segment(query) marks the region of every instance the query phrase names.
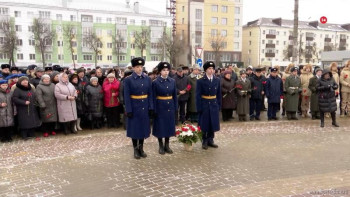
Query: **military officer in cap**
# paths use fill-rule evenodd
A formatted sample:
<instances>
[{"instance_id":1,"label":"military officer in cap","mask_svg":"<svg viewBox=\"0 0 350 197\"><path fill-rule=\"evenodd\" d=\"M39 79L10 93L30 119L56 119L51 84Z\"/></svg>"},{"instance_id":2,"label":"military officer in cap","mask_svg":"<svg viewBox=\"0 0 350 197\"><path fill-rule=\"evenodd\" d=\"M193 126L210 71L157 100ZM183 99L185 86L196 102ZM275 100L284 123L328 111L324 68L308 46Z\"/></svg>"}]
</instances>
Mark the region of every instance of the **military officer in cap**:
<instances>
[{"instance_id":1,"label":"military officer in cap","mask_svg":"<svg viewBox=\"0 0 350 197\"><path fill-rule=\"evenodd\" d=\"M173 152L169 146L169 138L175 135L175 112L177 108L177 92L176 87L175 80L169 77L169 73L171 68L170 64L167 62L160 62L157 67L159 75L152 83L153 95L155 115L153 126L153 130L152 134L158 138L159 146L159 154L163 154L167 153L172 154ZM165 142L163 145L163 138L165 138Z\"/></svg>"},{"instance_id":2,"label":"military officer in cap","mask_svg":"<svg viewBox=\"0 0 350 197\"><path fill-rule=\"evenodd\" d=\"M152 85L152 81L147 75L142 72L142 69L145 63L144 59L140 58L133 58L131 62L133 69L133 73L123 81L124 100L126 112L128 118L127 123L127 137L131 137L134 149L134 158L137 159L148 157L147 156L143 149L144 139L150 137L150 116L153 116L154 111L153 110Z\"/></svg>"},{"instance_id":3,"label":"military officer in cap","mask_svg":"<svg viewBox=\"0 0 350 197\"><path fill-rule=\"evenodd\" d=\"M266 94L267 99L268 97L268 113L267 111L268 119L269 121L274 120L278 120L276 113L280 110L280 106L281 98L283 98L283 84L282 80L278 75L278 69L276 68L271 68L271 72L266 84L265 88Z\"/></svg>"},{"instance_id":4,"label":"military officer in cap","mask_svg":"<svg viewBox=\"0 0 350 197\"><path fill-rule=\"evenodd\" d=\"M11 67L10 70L11 74L18 74L19 72L19 68L17 67Z\"/></svg>"},{"instance_id":5,"label":"military officer in cap","mask_svg":"<svg viewBox=\"0 0 350 197\"><path fill-rule=\"evenodd\" d=\"M1 71L3 78L5 78L9 76L10 74L10 70L11 66L8 64L2 64L1 67Z\"/></svg>"},{"instance_id":6,"label":"military officer in cap","mask_svg":"<svg viewBox=\"0 0 350 197\"><path fill-rule=\"evenodd\" d=\"M53 70L53 68L49 66L45 67L45 74L50 75L52 74Z\"/></svg>"},{"instance_id":7,"label":"military officer in cap","mask_svg":"<svg viewBox=\"0 0 350 197\"><path fill-rule=\"evenodd\" d=\"M291 74L288 78L287 76L284 86L284 87L286 91L286 108L287 116L288 120L298 120L298 118L296 116L296 112L298 111L299 97L299 92L300 94L302 90L301 85L301 80L299 76L298 75L298 67L294 67L292 68L291 69Z\"/></svg>"},{"instance_id":8,"label":"military officer in cap","mask_svg":"<svg viewBox=\"0 0 350 197\"><path fill-rule=\"evenodd\" d=\"M197 81L196 92L196 106L198 114L198 124L202 130L203 134L202 148L206 150L208 147L219 148L214 142L214 132L219 131L220 129L219 114L221 106L221 92L220 79L214 76L215 72L215 64L211 61L207 61L203 66L205 73L205 75Z\"/></svg>"}]
</instances>

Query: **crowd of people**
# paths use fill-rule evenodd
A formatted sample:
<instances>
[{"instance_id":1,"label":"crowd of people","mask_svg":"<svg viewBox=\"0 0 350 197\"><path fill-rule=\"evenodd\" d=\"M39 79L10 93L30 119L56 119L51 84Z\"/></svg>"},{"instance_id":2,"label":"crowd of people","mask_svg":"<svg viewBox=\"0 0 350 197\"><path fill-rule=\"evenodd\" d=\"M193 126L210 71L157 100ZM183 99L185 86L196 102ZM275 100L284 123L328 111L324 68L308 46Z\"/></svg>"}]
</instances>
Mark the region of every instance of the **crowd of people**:
<instances>
[{"instance_id":1,"label":"crowd of people","mask_svg":"<svg viewBox=\"0 0 350 197\"><path fill-rule=\"evenodd\" d=\"M203 148L212 147L218 147L213 141L215 131L219 131L219 111L221 111L223 121L229 121L233 119L235 110L239 121L260 121L261 111L267 111L267 117L269 121L278 120L277 112L289 120L298 120L297 113L302 118L308 118L310 113L313 120L319 119L323 128L325 117L332 116L332 125L338 127L336 120L337 103L335 98L340 97L340 117L350 116L349 110L350 102L350 60L344 66L333 63L325 70L308 64L304 66L296 66L290 63L282 73L279 66L274 66L270 68L250 66L240 69L233 65L229 65L225 68L216 68L214 62L206 62L202 69L196 65L189 67L181 65L175 68L166 62L160 62L153 72L147 73L143 68L145 61L141 58L134 58L131 62L133 66L123 69L111 69L105 70L99 67L92 70L81 68L77 69L63 68L57 65L43 68L31 65L24 70L5 64L1 64L0 85L0 131L2 143L12 141L11 136L17 133L25 140L35 136L35 131L42 132L43 137L55 135L57 131L61 131L65 134L76 133L84 128L97 129L104 127L113 128L121 127L122 123L127 130L127 136L133 139L134 153L135 158L147 157L143 150L143 141L151 134L150 119L153 119L153 135L159 138L159 154L172 153L169 144L169 138L175 135L175 125L189 121L193 123L198 122L202 130L207 130L203 136ZM266 99L268 107L264 106Z\"/></svg>"}]
</instances>

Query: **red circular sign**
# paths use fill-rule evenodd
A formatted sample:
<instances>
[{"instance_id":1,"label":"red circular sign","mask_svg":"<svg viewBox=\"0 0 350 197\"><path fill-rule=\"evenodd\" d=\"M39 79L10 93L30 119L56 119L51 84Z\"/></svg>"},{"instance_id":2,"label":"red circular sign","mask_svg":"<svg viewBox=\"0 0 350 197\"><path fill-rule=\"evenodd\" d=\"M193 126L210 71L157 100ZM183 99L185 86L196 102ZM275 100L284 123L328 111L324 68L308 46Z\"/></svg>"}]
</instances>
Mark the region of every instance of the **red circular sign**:
<instances>
[{"instance_id":1,"label":"red circular sign","mask_svg":"<svg viewBox=\"0 0 350 197\"><path fill-rule=\"evenodd\" d=\"M327 23L327 17L323 16L320 18L320 22L323 24Z\"/></svg>"}]
</instances>

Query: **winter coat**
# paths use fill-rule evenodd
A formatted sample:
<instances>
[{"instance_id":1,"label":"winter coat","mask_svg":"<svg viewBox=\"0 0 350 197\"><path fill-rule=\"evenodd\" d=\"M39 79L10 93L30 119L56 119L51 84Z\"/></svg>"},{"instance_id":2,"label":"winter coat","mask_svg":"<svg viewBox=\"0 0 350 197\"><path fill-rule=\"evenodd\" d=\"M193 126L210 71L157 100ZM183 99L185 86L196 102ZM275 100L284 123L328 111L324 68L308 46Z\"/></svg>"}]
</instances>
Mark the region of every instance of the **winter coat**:
<instances>
[{"instance_id":1,"label":"winter coat","mask_svg":"<svg viewBox=\"0 0 350 197\"><path fill-rule=\"evenodd\" d=\"M154 118L152 134L158 138L170 137L175 135L175 112L177 108L177 93L175 85L175 80L169 77L165 79L159 76L152 82L152 88L154 108L157 117ZM169 97L169 99L163 99L158 97Z\"/></svg>"},{"instance_id":2,"label":"winter coat","mask_svg":"<svg viewBox=\"0 0 350 197\"><path fill-rule=\"evenodd\" d=\"M104 100L104 106L107 107L115 107L120 105L118 97L119 97L120 87L120 83L116 78L111 84L108 79L104 81L102 88L103 88ZM115 96L112 97L112 93L115 93Z\"/></svg>"},{"instance_id":3,"label":"winter coat","mask_svg":"<svg viewBox=\"0 0 350 197\"><path fill-rule=\"evenodd\" d=\"M42 80L41 80L35 91L36 97L40 110L40 115L41 121L45 123L48 122L57 122L58 118L57 109L57 102L55 96L55 86L54 84L50 82L49 84L44 84Z\"/></svg>"},{"instance_id":4,"label":"winter coat","mask_svg":"<svg viewBox=\"0 0 350 197\"><path fill-rule=\"evenodd\" d=\"M30 83L34 85L36 88L38 86L41 80L41 78L36 77L31 79L30 78Z\"/></svg>"},{"instance_id":5,"label":"winter coat","mask_svg":"<svg viewBox=\"0 0 350 197\"><path fill-rule=\"evenodd\" d=\"M337 64L331 64L329 69L332 73L334 81L338 84L338 88L334 91L339 94L340 89L339 91L340 81L340 77L338 73L338 71Z\"/></svg>"},{"instance_id":6,"label":"winter coat","mask_svg":"<svg viewBox=\"0 0 350 197\"><path fill-rule=\"evenodd\" d=\"M12 100L15 106L16 106L18 121L18 127L21 129L31 129L39 127L41 124L38 113L36 105L36 101L35 90L30 85L27 87L22 86L19 80L16 85L17 88L14 90ZM28 105L24 104L27 100L31 103Z\"/></svg>"},{"instance_id":7,"label":"winter coat","mask_svg":"<svg viewBox=\"0 0 350 197\"><path fill-rule=\"evenodd\" d=\"M102 87L98 84L97 86L89 85L86 87L85 94L85 105L87 106L88 112L88 118L89 120L93 120L93 118L98 118L102 117L103 113L103 92Z\"/></svg>"},{"instance_id":8,"label":"winter coat","mask_svg":"<svg viewBox=\"0 0 350 197\"><path fill-rule=\"evenodd\" d=\"M318 92L319 106L320 111L323 112L334 112L337 110L337 106L335 94L335 91L338 87L337 83L334 80L332 76L332 73L328 70L324 70L322 74L322 75L321 79L317 81L317 85L316 88ZM330 78L326 80L324 77L324 76L327 72L328 73L330 74Z\"/></svg>"},{"instance_id":9,"label":"winter coat","mask_svg":"<svg viewBox=\"0 0 350 197\"><path fill-rule=\"evenodd\" d=\"M196 96L195 94L196 90L197 80L201 78L201 76L199 75L195 76L194 74L190 74L188 77L189 82L191 86L191 90L189 92L189 100L188 104L189 112L197 113L195 112L197 112L196 105Z\"/></svg>"},{"instance_id":10,"label":"winter coat","mask_svg":"<svg viewBox=\"0 0 350 197\"><path fill-rule=\"evenodd\" d=\"M300 77L302 89L302 91L301 95L304 96L311 96L311 92L308 87L309 86L309 82L310 80L313 76L312 72L308 72L304 70L302 70L301 73Z\"/></svg>"},{"instance_id":11,"label":"winter coat","mask_svg":"<svg viewBox=\"0 0 350 197\"><path fill-rule=\"evenodd\" d=\"M251 83L251 99L258 99L262 100L263 98L262 92L264 91L264 85L266 82L266 81L265 77L262 76L258 78L254 73L249 79Z\"/></svg>"},{"instance_id":12,"label":"winter coat","mask_svg":"<svg viewBox=\"0 0 350 197\"><path fill-rule=\"evenodd\" d=\"M181 78L180 76L176 74L174 78L176 83L177 92L178 96L178 100L181 101L187 101L189 98L189 90L191 90L187 88L190 86L188 86L190 83L187 76L184 76L184 74ZM184 90L187 92L185 94L181 95L178 93L183 90Z\"/></svg>"},{"instance_id":13,"label":"winter coat","mask_svg":"<svg viewBox=\"0 0 350 197\"><path fill-rule=\"evenodd\" d=\"M342 85L341 92L348 93L350 93L350 67L345 67L342 71L340 77L340 82Z\"/></svg>"},{"instance_id":14,"label":"winter coat","mask_svg":"<svg viewBox=\"0 0 350 197\"><path fill-rule=\"evenodd\" d=\"M249 102L251 90L251 83L249 79L247 77L245 81L245 82L241 79L240 77L236 83L236 87L238 95L237 104L237 114L240 115L244 115L249 114Z\"/></svg>"},{"instance_id":15,"label":"winter coat","mask_svg":"<svg viewBox=\"0 0 350 197\"><path fill-rule=\"evenodd\" d=\"M12 102L12 94L13 94L9 89L5 91L5 90L0 89L0 128L3 127L10 127L14 125L14 110ZM2 103L6 103L7 105L6 107L2 107L1 104Z\"/></svg>"},{"instance_id":16,"label":"winter coat","mask_svg":"<svg viewBox=\"0 0 350 197\"><path fill-rule=\"evenodd\" d=\"M77 97L77 93L76 90L73 85L69 82L63 82L61 78L62 78L62 74L60 74L59 77L59 82L55 87L55 96L57 100L57 107L59 118L59 122L68 122L77 120L77 114L76 101L74 100L72 101L67 99L68 96L72 96Z\"/></svg>"},{"instance_id":17,"label":"winter coat","mask_svg":"<svg viewBox=\"0 0 350 197\"><path fill-rule=\"evenodd\" d=\"M301 85L301 81L299 76L295 76L291 75L286 79L284 86L284 88L286 92L285 98L286 102L286 111L289 112L296 112L298 109L299 98L299 94L302 90Z\"/></svg>"},{"instance_id":18,"label":"winter coat","mask_svg":"<svg viewBox=\"0 0 350 197\"><path fill-rule=\"evenodd\" d=\"M308 87L310 90L312 94L311 95L310 108L311 112L319 112L319 104L317 90L316 88L318 79L317 76L315 76L311 78L309 82L309 87Z\"/></svg>"},{"instance_id":19,"label":"winter coat","mask_svg":"<svg viewBox=\"0 0 350 197\"><path fill-rule=\"evenodd\" d=\"M222 109L236 109L237 102L237 98L235 88L235 82L232 78L229 80L224 77L221 79L220 85L221 84L222 102Z\"/></svg>"},{"instance_id":20,"label":"winter coat","mask_svg":"<svg viewBox=\"0 0 350 197\"><path fill-rule=\"evenodd\" d=\"M281 80L282 78L283 85L283 89L284 87L284 86L286 79L290 76L290 72L289 71L285 71L283 74ZM286 92L285 88L284 91L285 92Z\"/></svg>"},{"instance_id":21,"label":"winter coat","mask_svg":"<svg viewBox=\"0 0 350 197\"><path fill-rule=\"evenodd\" d=\"M86 110L85 104L84 100L85 100L84 96L85 94L85 90L84 92L85 87L81 84L83 83L73 83L71 84L75 87L77 94L77 96L75 102L76 100L77 111L78 117L80 117L84 115Z\"/></svg>"},{"instance_id":22,"label":"winter coat","mask_svg":"<svg viewBox=\"0 0 350 197\"><path fill-rule=\"evenodd\" d=\"M265 88L265 93L268 100L268 103L280 103L281 101L281 97L283 94L283 83L281 78L277 76L275 77L270 76L267 80Z\"/></svg>"}]
</instances>

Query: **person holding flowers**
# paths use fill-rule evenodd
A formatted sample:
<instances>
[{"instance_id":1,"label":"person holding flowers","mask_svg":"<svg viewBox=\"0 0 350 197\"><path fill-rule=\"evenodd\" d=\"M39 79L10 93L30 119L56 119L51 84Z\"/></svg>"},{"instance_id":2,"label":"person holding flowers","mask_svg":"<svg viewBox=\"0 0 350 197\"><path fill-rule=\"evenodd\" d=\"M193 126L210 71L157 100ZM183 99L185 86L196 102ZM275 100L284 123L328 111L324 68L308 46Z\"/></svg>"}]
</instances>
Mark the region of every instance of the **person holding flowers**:
<instances>
[{"instance_id":1,"label":"person holding flowers","mask_svg":"<svg viewBox=\"0 0 350 197\"><path fill-rule=\"evenodd\" d=\"M176 87L175 80L169 77L169 72L171 68L170 64L167 62L160 62L157 67L158 71L161 74L152 82L152 89L154 105L155 116L153 126L153 130L152 134L158 138L159 146L159 154L163 155L166 153L172 154L173 152L169 146L169 138L175 135L175 115L177 107L177 92ZM163 138L165 138L164 144L163 142Z\"/></svg>"},{"instance_id":2,"label":"person holding flowers","mask_svg":"<svg viewBox=\"0 0 350 197\"><path fill-rule=\"evenodd\" d=\"M23 76L21 77L20 77L16 85L15 91L14 89L12 100L16 108L18 116L19 129L21 132L22 138L26 140L29 138L35 137L34 134L35 128L39 127L41 123L39 117L35 104L36 100L35 93L35 89L30 83L29 85L29 80L27 76Z\"/></svg>"},{"instance_id":3,"label":"person holding flowers","mask_svg":"<svg viewBox=\"0 0 350 197\"><path fill-rule=\"evenodd\" d=\"M207 61L203 66L205 73L205 75L197 81L196 92L196 103L197 111L199 115L199 120L198 124L203 132L202 139L202 148L206 150L209 147L218 148L218 145L214 143L214 136L215 138L214 132L219 131L220 127L219 114L221 106L221 92L220 79L214 76L215 72L215 63L211 61Z\"/></svg>"}]
</instances>

